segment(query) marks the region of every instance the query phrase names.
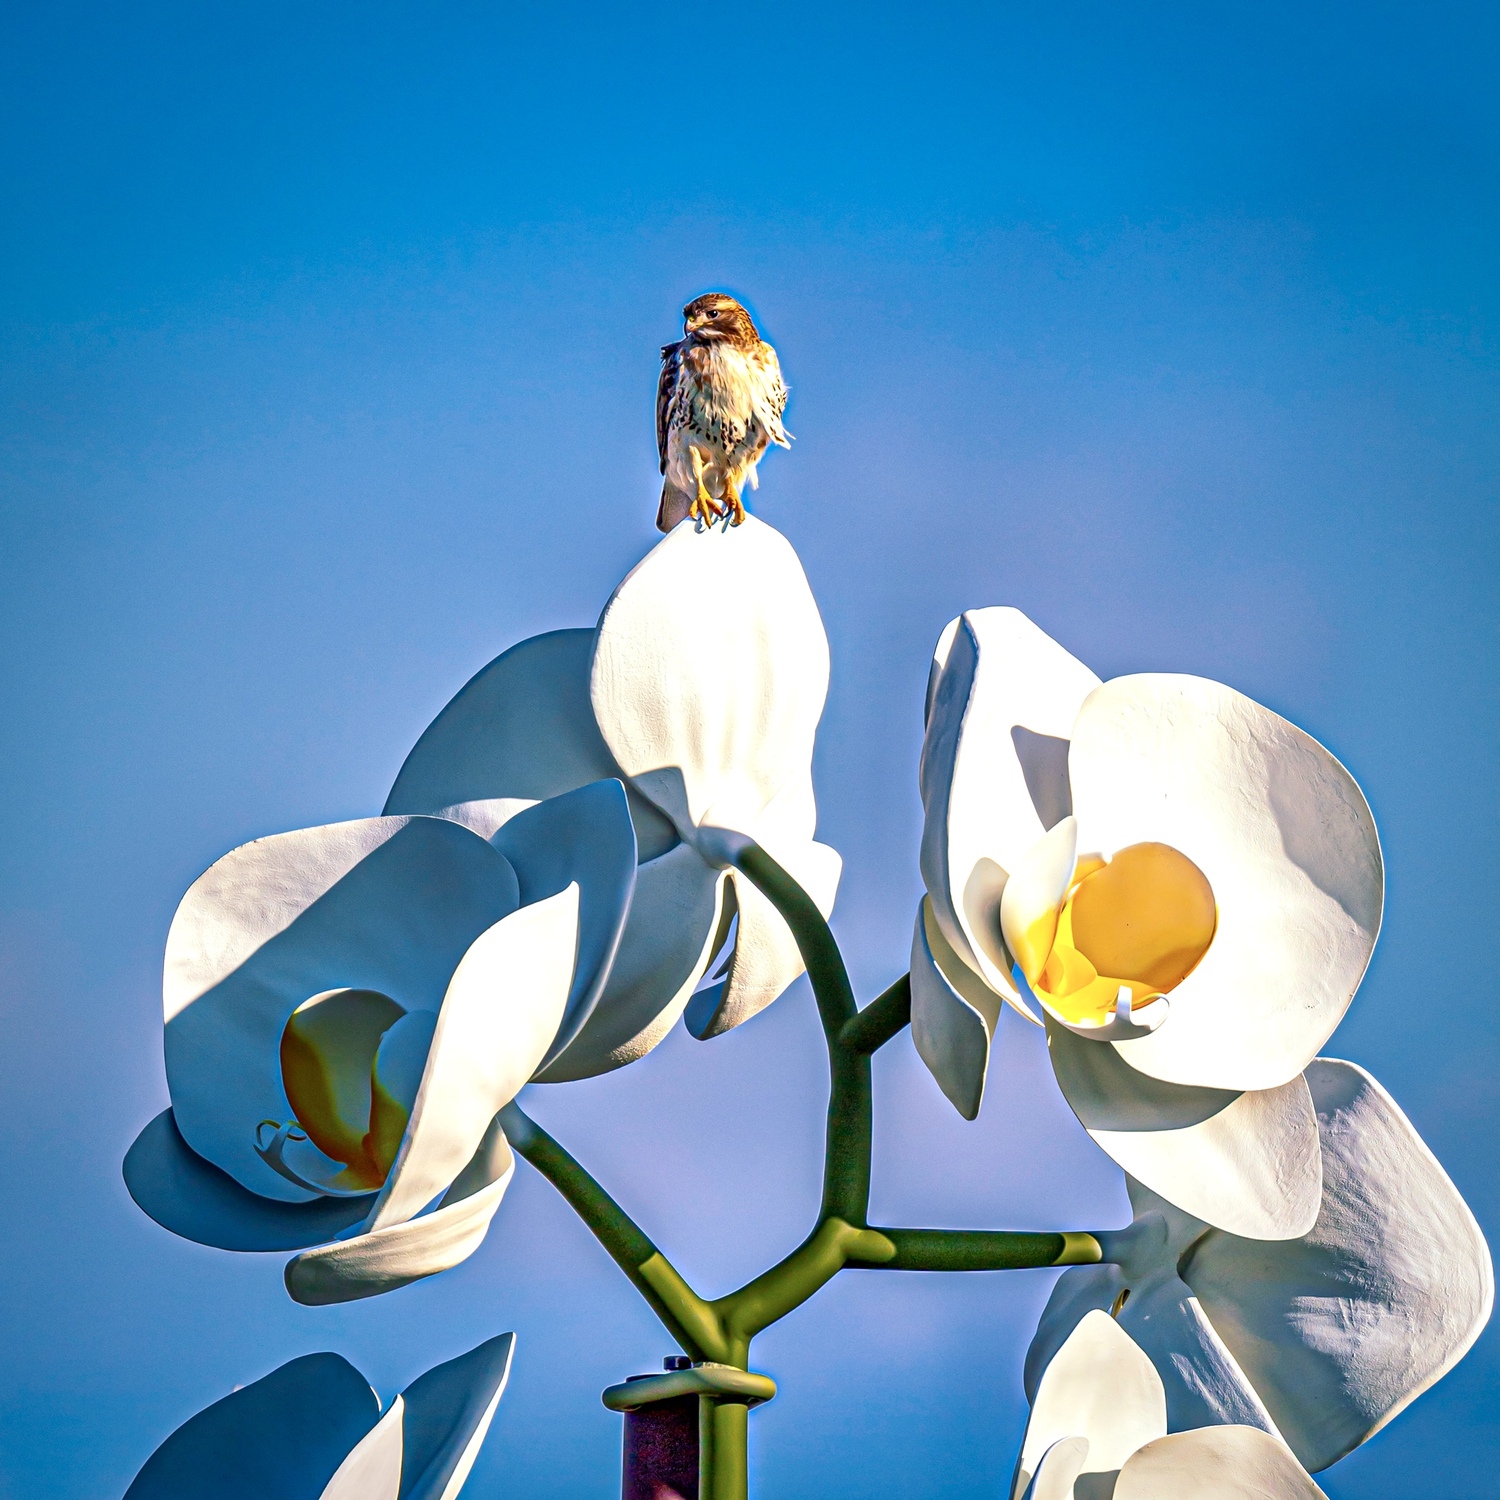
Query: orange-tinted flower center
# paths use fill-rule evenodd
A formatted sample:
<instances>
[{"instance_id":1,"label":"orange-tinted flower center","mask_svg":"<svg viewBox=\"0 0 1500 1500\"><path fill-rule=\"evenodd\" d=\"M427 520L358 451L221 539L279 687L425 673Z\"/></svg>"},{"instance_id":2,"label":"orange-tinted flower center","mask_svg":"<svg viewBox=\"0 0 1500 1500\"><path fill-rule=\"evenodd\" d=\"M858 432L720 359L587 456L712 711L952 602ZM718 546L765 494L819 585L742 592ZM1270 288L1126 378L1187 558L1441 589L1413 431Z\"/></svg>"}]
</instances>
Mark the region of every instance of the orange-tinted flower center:
<instances>
[{"instance_id":1,"label":"orange-tinted flower center","mask_svg":"<svg viewBox=\"0 0 1500 1500\"><path fill-rule=\"evenodd\" d=\"M1197 966L1211 944L1218 920L1212 888L1200 869L1180 851L1162 843L1141 843L1122 849L1107 861L1091 855L1078 859L1062 908L1031 924L1015 955L1034 992L1064 1019L1075 1024L1105 1024L1122 987L1129 988L1133 1008L1173 989Z\"/></svg>"},{"instance_id":2,"label":"orange-tinted flower center","mask_svg":"<svg viewBox=\"0 0 1500 1500\"><path fill-rule=\"evenodd\" d=\"M341 1186L369 1190L379 1189L389 1172L409 1119L409 1106L393 1095L378 1063L383 1038L407 1013L387 996L371 990L344 989L313 997L290 1017L281 1036L280 1057L283 1086L298 1123L318 1150L346 1167Z\"/></svg>"}]
</instances>

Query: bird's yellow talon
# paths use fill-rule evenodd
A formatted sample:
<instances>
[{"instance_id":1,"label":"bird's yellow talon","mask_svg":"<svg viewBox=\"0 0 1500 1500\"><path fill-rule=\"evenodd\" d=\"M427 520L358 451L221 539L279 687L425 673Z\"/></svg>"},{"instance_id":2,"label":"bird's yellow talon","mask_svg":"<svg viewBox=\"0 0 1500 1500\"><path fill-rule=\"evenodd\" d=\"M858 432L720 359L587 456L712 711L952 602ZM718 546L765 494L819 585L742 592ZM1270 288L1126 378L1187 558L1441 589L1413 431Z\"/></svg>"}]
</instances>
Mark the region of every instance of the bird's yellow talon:
<instances>
[{"instance_id":1,"label":"bird's yellow talon","mask_svg":"<svg viewBox=\"0 0 1500 1500\"><path fill-rule=\"evenodd\" d=\"M697 488L697 494L688 514L701 526L710 526L725 513L704 485L700 481Z\"/></svg>"}]
</instances>

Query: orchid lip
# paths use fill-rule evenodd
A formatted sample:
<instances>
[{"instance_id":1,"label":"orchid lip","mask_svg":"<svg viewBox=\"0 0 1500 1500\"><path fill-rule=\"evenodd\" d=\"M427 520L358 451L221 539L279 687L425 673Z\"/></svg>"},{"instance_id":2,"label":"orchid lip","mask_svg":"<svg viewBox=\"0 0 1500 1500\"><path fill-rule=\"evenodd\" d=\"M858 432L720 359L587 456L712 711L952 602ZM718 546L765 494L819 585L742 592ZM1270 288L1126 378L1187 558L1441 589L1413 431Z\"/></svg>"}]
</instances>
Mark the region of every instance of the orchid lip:
<instances>
[{"instance_id":1,"label":"orchid lip","mask_svg":"<svg viewBox=\"0 0 1500 1500\"><path fill-rule=\"evenodd\" d=\"M295 1120L284 1124L267 1118L257 1124L254 1146L257 1155L275 1172L298 1187L326 1196L335 1197L364 1197L369 1195L371 1189L365 1188L348 1189L312 1180L300 1174L285 1161L284 1154L288 1141L306 1142L309 1138ZM269 1126L275 1133L268 1145L265 1141L264 1133Z\"/></svg>"},{"instance_id":2,"label":"orchid lip","mask_svg":"<svg viewBox=\"0 0 1500 1500\"><path fill-rule=\"evenodd\" d=\"M1156 995L1143 1004L1133 1004L1131 991L1127 985L1119 986L1114 1007L1105 1022L1093 1024L1069 1021L1032 988L1018 962L1012 966L1011 975L1022 997L1031 1000L1043 1008L1053 1020L1074 1034L1089 1040L1115 1042L1134 1040L1150 1035L1161 1028L1170 1017L1170 1002L1165 995Z\"/></svg>"}]
</instances>

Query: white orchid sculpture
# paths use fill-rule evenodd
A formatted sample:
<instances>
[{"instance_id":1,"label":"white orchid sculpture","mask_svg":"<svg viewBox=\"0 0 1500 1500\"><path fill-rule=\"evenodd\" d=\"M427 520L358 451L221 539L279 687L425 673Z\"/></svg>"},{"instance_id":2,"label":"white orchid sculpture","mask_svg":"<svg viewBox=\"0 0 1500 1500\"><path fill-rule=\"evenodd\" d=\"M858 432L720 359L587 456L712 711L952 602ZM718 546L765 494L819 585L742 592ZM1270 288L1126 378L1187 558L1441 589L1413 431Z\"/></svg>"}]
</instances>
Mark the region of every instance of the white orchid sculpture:
<instances>
[{"instance_id":1,"label":"white orchid sculpture","mask_svg":"<svg viewBox=\"0 0 1500 1500\"><path fill-rule=\"evenodd\" d=\"M1369 807L1344 767L1304 733L1228 688L1198 678L1152 675L1102 682L1013 609L974 610L943 633L932 674L921 773L924 883L909 973L860 1011L829 925L840 856L815 840L812 745L828 685L828 644L801 565L784 537L752 517L733 529L680 525L619 585L596 626L524 640L476 675L419 739L379 817L276 835L231 851L189 889L168 935L165 990L168 1108L128 1152L125 1179L141 1207L173 1232L225 1249L298 1251L285 1270L290 1295L313 1305L372 1296L458 1264L482 1241L521 1154L562 1192L680 1344L689 1367L605 1393L623 1411L695 1393L701 1402L698 1494L705 1500L745 1497L747 1412L776 1388L748 1365L752 1339L848 1267L938 1271L1074 1266L1058 1283L1027 1362L1033 1416L1018 1472L1017 1496L1182 1495L1317 1495L1308 1475L1358 1444L1462 1356L1491 1311L1490 1257L1471 1215L1394 1102L1354 1066L1315 1057L1355 995L1380 925L1383 867ZM679 1019L704 1040L743 1023L807 969L828 1043L831 1081L822 1206L805 1242L738 1292L706 1301L575 1160L518 1107L523 1086L587 1078L645 1057ZM1044 1027L1060 1088L1092 1137L1126 1170L1137 1221L1127 1229L1033 1233L871 1227L868 1221L873 1103L869 1055L904 1029L963 1116L978 1114L1002 1003ZM1141 1398L1129 1412L1087 1376L1092 1350Z\"/></svg>"},{"instance_id":2,"label":"white orchid sculpture","mask_svg":"<svg viewBox=\"0 0 1500 1500\"><path fill-rule=\"evenodd\" d=\"M382 1410L379 1398L356 1369L335 1353L320 1353L296 1358L191 1417L155 1450L127 1491L124 1500L453 1500L463 1488L484 1441L508 1379L515 1335L507 1333L426 1372Z\"/></svg>"}]
</instances>

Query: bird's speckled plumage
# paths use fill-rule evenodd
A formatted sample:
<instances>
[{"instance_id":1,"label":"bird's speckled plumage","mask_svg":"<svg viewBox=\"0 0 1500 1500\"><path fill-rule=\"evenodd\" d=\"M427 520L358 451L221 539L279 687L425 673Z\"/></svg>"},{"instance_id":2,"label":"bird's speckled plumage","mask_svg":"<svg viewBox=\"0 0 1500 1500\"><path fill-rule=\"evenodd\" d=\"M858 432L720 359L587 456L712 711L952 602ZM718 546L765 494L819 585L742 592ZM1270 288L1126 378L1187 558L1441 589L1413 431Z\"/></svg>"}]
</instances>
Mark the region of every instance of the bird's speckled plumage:
<instances>
[{"instance_id":1,"label":"bird's speckled plumage","mask_svg":"<svg viewBox=\"0 0 1500 1500\"><path fill-rule=\"evenodd\" d=\"M725 515L735 525L744 515L740 495L745 483L758 487L757 465L771 443L788 448L790 439L781 422L788 395L774 347L762 340L748 312L734 298L710 292L684 307L685 337L663 347L656 410L658 452L664 483L656 524L665 532L687 516L706 522Z\"/></svg>"}]
</instances>

